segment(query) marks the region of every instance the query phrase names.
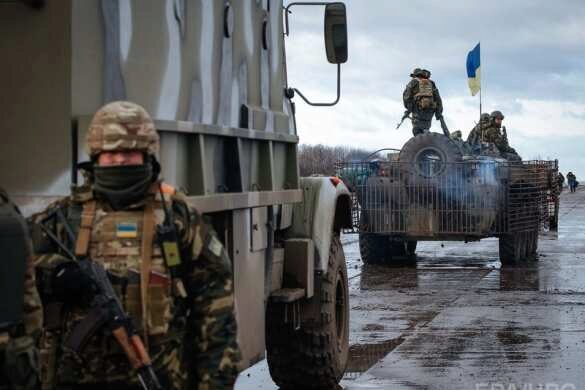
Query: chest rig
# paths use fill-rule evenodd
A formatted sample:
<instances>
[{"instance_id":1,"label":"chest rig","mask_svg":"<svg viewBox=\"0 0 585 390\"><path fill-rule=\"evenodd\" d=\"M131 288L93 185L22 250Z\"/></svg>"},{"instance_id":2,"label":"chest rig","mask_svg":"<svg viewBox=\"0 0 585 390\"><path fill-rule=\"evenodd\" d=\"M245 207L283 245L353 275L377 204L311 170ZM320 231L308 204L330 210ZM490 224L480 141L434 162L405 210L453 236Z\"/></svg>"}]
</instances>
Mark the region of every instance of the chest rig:
<instances>
[{"instance_id":1,"label":"chest rig","mask_svg":"<svg viewBox=\"0 0 585 390\"><path fill-rule=\"evenodd\" d=\"M172 316L172 294L171 277L166 267L161 249L156 243L156 226L162 222L164 215L154 197L149 197L143 209L115 211L102 207L93 199L85 203L82 211L80 227L75 249L76 256L89 256L92 260L100 263L117 282L115 287L127 313L133 318L136 326L144 335L146 340L149 336L159 336L167 333Z\"/></svg>"},{"instance_id":2,"label":"chest rig","mask_svg":"<svg viewBox=\"0 0 585 390\"><path fill-rule=\"evenodd\" d=\"M134 325L150 352L154 369L169 371L173 361L167 356L177 356L185 329L185 322L181 320L180 301L187 297L180 277L169 260L169 253L161 251L166 241L158 242L157 228L172 222L175 218L164 219L168 212L165 205L171 203L161 188L159 200L155 198L156 192L153 188L145 201L135 208L117 211L92 198L84 200L79 211L70 215L77 222L78 232L74 251L77 258L87 257L103 266L108 273L111 282L125 311L132 319ZM88 315L88 308L72 307L65 316L59 331L45 331L41 341L41 352L43 389L52 389L57 384L87 384L118 380L130 383L134 380L128 360L120 346L109 333L96 333L90 340L80 356L59 345L69 338L76 324Z\"/></svg>"}]
</instances>

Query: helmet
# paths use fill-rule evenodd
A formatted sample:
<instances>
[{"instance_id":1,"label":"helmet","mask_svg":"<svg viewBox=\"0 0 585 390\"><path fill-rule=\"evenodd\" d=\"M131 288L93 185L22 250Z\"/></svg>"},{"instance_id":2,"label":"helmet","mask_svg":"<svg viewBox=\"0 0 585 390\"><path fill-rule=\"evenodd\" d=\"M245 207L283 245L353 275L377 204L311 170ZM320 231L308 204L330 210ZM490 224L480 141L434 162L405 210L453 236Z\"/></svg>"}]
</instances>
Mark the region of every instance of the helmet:
<instances>
[{"instance_id":1,"label":"helmet","mask_svg":"<svg viewBox=\"0 0 585 390\"><path fill-rule=\"evenodd\" d=\"M425 69L422 69L421 71L421 75L425 78L430 78L431 74L431 72Z\"/></svg>"},{"instance_id":2,"label":"helmet","mask_svg":"<svg viewBox=\"0 0 585 390\"><path fill-rule=\"evenodd\" d=\"M490 119L492 119L492 120L497 118L498 119L504 119L504 116L501 111L495 110L497 111L493 111L490 115Z\"/></svg>"},{"instance_id":3,"label":"helmet","mask_svg":"<svg viewBox=\"0 0 585 390\"><path fill-rule=\"evenodd\" d=\"M410 77L418 77L422 75L422 69L418 68L415 68L410 75Z\"/></svg>"},{"instance_id":4,"label":"helmet","mask_svg":"<svg viewBox=\"0 0 585 390\"><path fill-rule=\"evenodd\" d=\"M94 157L105 151L142 151L149 155L155 155L159 148L159 137L154 125L154 123L150 116L144 108L137 104L125 101L117 101L105 105L96 112L89 126L86 141L86 145L87 151L90 157Z\"/></svg>"}]
</instances>

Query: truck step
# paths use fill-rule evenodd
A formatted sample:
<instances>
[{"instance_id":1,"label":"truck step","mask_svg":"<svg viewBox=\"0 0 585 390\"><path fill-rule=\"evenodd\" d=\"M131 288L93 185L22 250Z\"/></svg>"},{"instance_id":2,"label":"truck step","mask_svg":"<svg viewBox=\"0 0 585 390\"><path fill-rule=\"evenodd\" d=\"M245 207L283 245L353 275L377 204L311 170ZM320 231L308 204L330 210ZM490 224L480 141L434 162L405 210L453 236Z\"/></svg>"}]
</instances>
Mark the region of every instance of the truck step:
<instances>
[{"instance_id":1,"label":"truck step","mask_svg":"<svg viewBox=\"0 0 585 390\"><path fill-rule=\"evenodd\" d=\"M290 303L296 301L305 297L305 290L301 288L285 288L274 291L271 295L271 299L275 302L284 303Z\"/></svg>"}]
</instances>

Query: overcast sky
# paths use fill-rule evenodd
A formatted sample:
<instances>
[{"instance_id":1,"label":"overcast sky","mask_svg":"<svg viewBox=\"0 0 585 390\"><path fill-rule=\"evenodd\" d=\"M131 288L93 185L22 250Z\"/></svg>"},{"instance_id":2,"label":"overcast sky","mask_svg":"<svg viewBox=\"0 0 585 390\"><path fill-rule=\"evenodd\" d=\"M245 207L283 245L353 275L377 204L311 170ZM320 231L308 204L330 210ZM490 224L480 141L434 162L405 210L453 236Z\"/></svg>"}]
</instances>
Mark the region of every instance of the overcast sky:
<instances>
[{"instance_id":1,"label":"overcast sky","mask_svg":"<svg viewBox=\"0 0 585 390\"><path fill-rule=\"evenodd\" d=\"M465 64L467 52L481 40L483 111L501 110L506 117L504 121L511 144L525 159L540 158L559 158L562 171L572 170L579 175L585 176L585 0L490 0L447 1L443 0L346 0L348 18L349 60L342 68L342 101L333 108L309 107L297 97L297 125L301 143L360 146L365 148L400 147L411 135L411 125L405 121L400 130L394 130L403 113L402 93L413 67L423 67L430 70L443 98L445 117L450 130L462 130L465 138L479 117L479 99L469 94ZM293 7L291 18L291 34L287 41L290 86L298 87L311 100L333 101L335 93L335 65L327 64L323 43L323 8L308 7ZM440 131L439 122L433 122L433 130Z\"/></svg>"}]
</instances>

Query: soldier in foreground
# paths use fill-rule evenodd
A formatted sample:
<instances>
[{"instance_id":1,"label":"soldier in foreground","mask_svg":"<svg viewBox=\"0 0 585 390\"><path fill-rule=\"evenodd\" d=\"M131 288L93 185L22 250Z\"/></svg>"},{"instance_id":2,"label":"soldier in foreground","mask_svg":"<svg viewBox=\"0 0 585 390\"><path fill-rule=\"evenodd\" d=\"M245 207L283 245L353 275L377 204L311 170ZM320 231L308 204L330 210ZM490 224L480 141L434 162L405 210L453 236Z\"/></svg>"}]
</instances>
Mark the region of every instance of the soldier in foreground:
<instances>
[{"instance_id":1,"label":"soldier in foreground","mask_svg":"<svg viewBox=\"0 0 585 390\"><path fill-rule=\"evenodd\" d=\"M87 134L87 147L92 163L86 169L88 183L75 191L71 197L58 202L33 219L43 232L38 246L41 252L37 264L45 282L41 292L51 318L45 322L41 346L43 388L106 388L231 389L236 379L239 355L236 339L231 263L220 241L198 213L188 207L181 194L158 180L160 168L155 156L159 146L159 138L151 118L143 108L130 102L115 102L102 107L94 116ZM96 312L96 304L109 308L101 318ZM119 313L113 319L106 315L112 312ZM92 315L98 318L92 327ZM127 312L130 318L120 321ZM106 278L95 278L108 272Z\"/></svg>"},{"instance_id":2,"label":"soldier in foreground","mask_svg":"<svg viewBox=\"0 0 585 390\"><path fill-rule=\"evenodd\" d=\"M443 110L442 101L438 90L434 82L430 79L431 73L425 69L416 68L410 75L412 79L407 85L403 94L403 102L406 109L403 120L412 112L413 135L415 136L429 131L431 126L433 114L437 120L442 120L442 114Z\"/></svg>"},{"instance_id":3,"label":"soldier in foreground","mask_svg":"<svg viewBox=\"0 0 585 390\"><path fill-rule=\"evenodd\" d=\"M509 144L505 127L502 127L502 123L504 116L501 112L496 110L489 114L482 114L480 118L480 123L475 126L469 134L467 142L475 149L479 149L482 143L486 143L494 145L501 156L510 160L521 160L520 156L517 153Z\"/></svg>"},{"instance_id":4,"label":"soldier in foreground","mask_svg":"<svg viewBox=\"0 0 585 390\"><path fill-rule=\"evenodd\" d=\"M0 389L5 390L19 389L26 390L38 388L38 352L36 346L42 323L42 309L40 299L36 289L33 261L29 238L26 224L18 209L10 200L5 192L0 188L0 251L1 255L0 278Z\"/></svg>"}]
</instances>

